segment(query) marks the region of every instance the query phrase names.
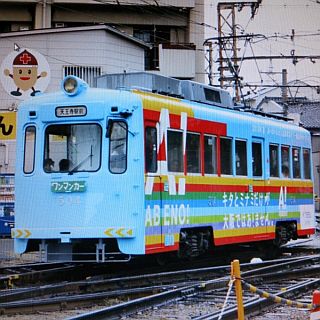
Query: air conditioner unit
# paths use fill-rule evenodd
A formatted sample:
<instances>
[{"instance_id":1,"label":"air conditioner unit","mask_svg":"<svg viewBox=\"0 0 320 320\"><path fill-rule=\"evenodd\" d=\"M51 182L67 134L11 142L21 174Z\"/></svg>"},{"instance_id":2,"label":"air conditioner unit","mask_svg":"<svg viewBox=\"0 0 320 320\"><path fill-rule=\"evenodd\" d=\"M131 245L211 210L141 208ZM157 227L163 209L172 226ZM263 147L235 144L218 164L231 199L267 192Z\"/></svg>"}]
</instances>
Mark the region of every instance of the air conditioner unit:
<instances>
[{"instance_id":1,"label":"air conditioner unit","mask_svg":"<svg viewBox=\"0 0 320 320\"><path fill-rule=\"evenodd\" d=\"M61 22L59 23L55 23L55 27L58 28L65 27L65 24Z\"/></svg>"}]
</instances>

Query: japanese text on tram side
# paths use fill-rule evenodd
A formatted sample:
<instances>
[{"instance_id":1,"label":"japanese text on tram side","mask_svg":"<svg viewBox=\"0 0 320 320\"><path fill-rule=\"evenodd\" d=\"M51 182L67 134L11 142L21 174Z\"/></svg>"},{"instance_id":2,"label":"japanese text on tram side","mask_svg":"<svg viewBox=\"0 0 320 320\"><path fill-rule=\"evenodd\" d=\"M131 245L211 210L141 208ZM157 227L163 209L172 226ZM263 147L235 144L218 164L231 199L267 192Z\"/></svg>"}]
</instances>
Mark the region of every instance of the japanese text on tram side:
<instances>
[{"instance_id":1,"label":"japanese text on tram side","mask_svg":"<svg viewBox=\"0 0 320 320\"><path fill-rule=\"evenodd\" d=\"M86 191L86 186L84 181L74 181L70 182L66 181L64 182L52 182L51 185L51 191L54 192L60 193L61 192L82 192Z\"/></svg>"},{"instance_id":2,"label":"japanese text on tram side","mask_svg":"<svg viewBox=\"0 0 320 320\"><path fill-rule=\"evenodd\" d=\"M269 219L268 213L244 213L234 214L233 213L224 215L223 222L223 230L230 229L245 228L270 226L273 225L273 221ZM264 193L256 192L242 193L232 192L228 193L224 192L222 202L225 207L262 207L270 205L270 192Z\"/></svg>"},{"instance_id":3,"label":"japanese text on tram side","mask_svg":"<svg viewBox=\"0 0 320 320\"><path fill-rule=\"evenodd\" d=\"M248 214L250 213L246 214L225 214L223 219L224 221L223 225L223 229L232 229L243 228L260 227L271 226L273 225L273 221L271 220L270 222L268 213L264 214L265 213L256 213Z\"/></svg>"},{"instance_id":4,"label":"japanese text on tram side","mask_svg":"<svg viewBox=\"0 0 320 320\"><path fill-rule=\"evenodd\" d=\"M224 192L222 201L224 205L224 207L235 207L262 206L268 206L270 202L270 192L264 193L254 192L246 193L242 193L232 192L228 193Z\"/></svg>"}]
</instances>

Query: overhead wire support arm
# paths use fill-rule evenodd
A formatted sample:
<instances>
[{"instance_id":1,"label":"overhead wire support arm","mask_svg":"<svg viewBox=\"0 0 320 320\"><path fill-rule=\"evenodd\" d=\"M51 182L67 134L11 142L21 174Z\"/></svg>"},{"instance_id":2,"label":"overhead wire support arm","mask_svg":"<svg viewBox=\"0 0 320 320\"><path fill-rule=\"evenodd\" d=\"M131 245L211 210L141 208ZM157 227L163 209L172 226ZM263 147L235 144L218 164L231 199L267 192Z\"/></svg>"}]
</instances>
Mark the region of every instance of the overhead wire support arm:
<instances>
[{"instance_id":1,"label":"overhead wire support arm","mask_svg":"<svg viewBox=\"0 0 320 320\"><path fill-rule=\"evenodd\" d=\"M299 59L310 59L311 62L314 62L311 60L320 59L320 55L269 55L267 56L251 56L243 57L242 60L263 60L268 59L266 60L279 59L294 59L292 58ZM227 61L228 60L227 58L223 58L223 61ZM228 58L231 59L232 61L236 61L235 60L234 58ZM217 63L219 61L218 59Z\"/></svg>"},{"instance_id":2,"label":"overhead wire support arm","mask_svg":"<svg viewBox=\"0 0 320 320\"><path fill-rule=\"evenodd\" d=\"M236 39L240 39L249 40L253 38L260 38L267 39L267 37L265 35L261 34L246 34L242 35L238 35L224 36L212 37L208 38L204 41L203 45L207 45L209 42L214 41L219 41L217 42L224 40Z\"/></svg>"}]
</instances>

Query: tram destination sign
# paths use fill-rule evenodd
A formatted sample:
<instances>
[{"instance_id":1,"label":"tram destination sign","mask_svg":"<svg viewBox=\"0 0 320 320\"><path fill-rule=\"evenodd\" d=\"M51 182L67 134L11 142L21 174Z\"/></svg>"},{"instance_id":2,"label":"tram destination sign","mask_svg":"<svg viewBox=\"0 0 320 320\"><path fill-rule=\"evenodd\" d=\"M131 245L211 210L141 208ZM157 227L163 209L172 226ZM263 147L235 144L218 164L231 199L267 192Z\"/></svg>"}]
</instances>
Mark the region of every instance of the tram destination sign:
<instances>
[{"instance_id":1,"label":"tram destination sign","mask_svg":"<svg viewBox=\"0 0 320 320\"><path fill-rule=\"evenodd\" d=\"M78 106L60 106L55 109L56 118L57 117L79 117L84 116L87 114L87 110L86 106L82 105Z\"/></svg>"},{"instance_id":2,"label":"tram destination sign","mask_svg":"<svg viewBox=\"0 0 320 320\"><path fill-rule=\"evenodd\" d=\"M51 191L55 193L68 193L85 192L86 190L86 185L85 181L53 181L55 182L51 182Z\"/></svg>"}]
</instances>

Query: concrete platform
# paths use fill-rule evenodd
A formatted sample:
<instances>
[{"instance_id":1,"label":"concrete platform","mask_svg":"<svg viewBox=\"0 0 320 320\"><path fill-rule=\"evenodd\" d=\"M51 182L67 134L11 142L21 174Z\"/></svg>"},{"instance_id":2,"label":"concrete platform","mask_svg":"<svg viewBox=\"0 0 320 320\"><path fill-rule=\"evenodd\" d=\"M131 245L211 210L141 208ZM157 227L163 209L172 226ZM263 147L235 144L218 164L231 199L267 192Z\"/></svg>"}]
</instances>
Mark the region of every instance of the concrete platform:
<instances>
[{"instance_id":1,"label":"concrete platform","mask_svg":"<svg viewBox=\"0 0 320 320\"><path fill-rule=\"evenodd\" d=\"M304 248L308 248L318 250L316 249L320 250L320 233L317 233L308 239L300 239L291 241L287 244L282 247L286 248L293 248L297 247Z\"/></svg>"}]
</instances>

